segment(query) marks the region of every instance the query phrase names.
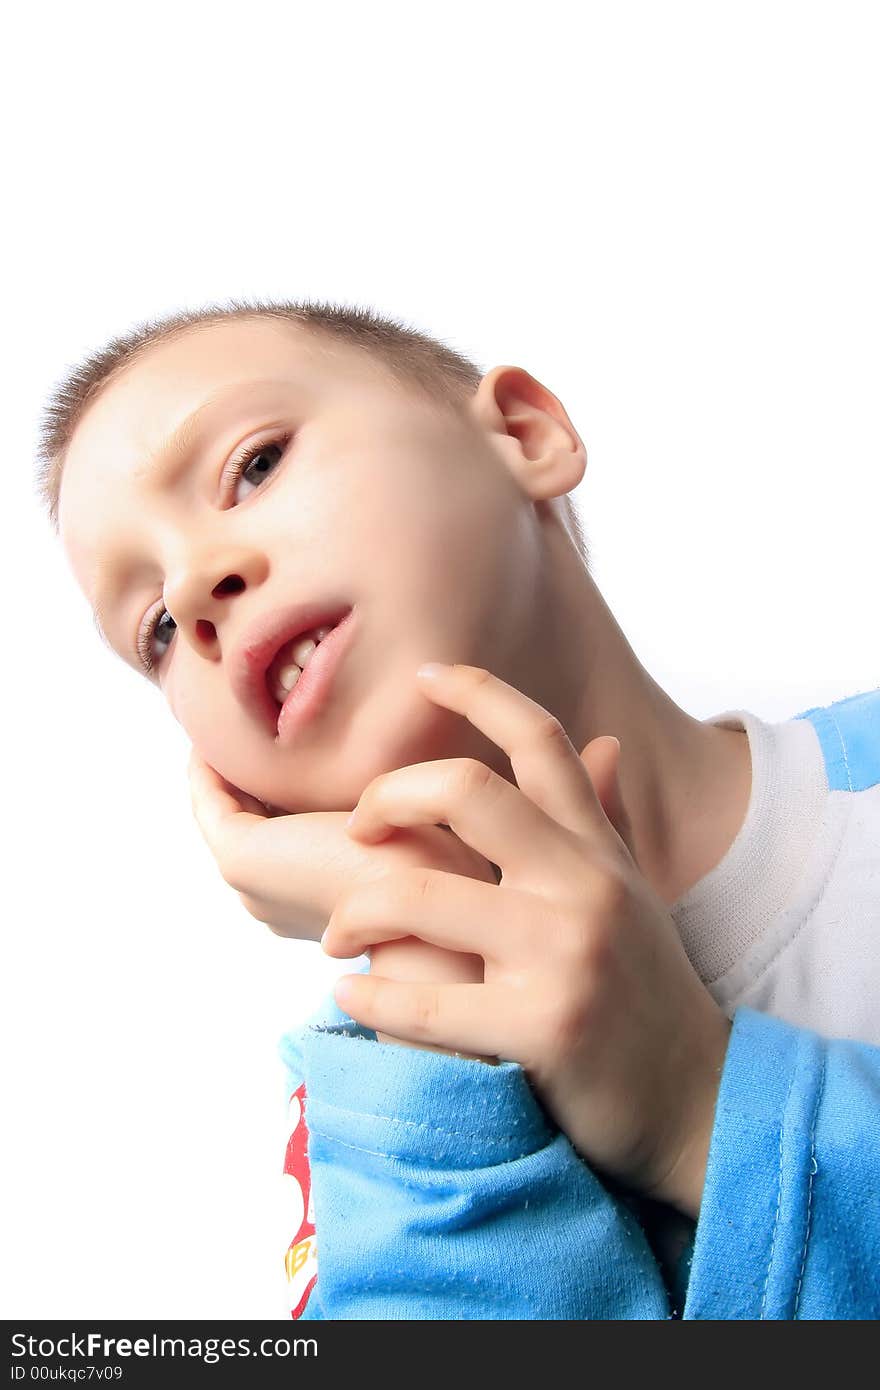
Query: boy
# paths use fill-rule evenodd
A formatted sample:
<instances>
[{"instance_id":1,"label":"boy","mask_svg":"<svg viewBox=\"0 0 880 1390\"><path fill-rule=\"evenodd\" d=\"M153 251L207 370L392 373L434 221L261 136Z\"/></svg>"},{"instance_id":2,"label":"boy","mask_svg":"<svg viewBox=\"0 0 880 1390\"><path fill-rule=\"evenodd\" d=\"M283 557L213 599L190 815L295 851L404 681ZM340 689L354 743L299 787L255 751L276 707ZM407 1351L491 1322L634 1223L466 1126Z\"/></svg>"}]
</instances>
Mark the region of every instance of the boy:
<instances>
[{"instance_id":1,"label":"boy","mask_svg":"<svg viewBox=\"0 0 880 1390\"><path fill-rule=\"evenodd\" d=\"M696 1224L684 1317L862 1316L880 1311L880 1215L869 1179L880 1149L880 1027L876 1007L880 745L877 691L772 727L744 710L698 722L676 706L641 667L591 579L569 494L583 476L586 451L557 399L520 368L479 369L430 339L356 311L239 304L148 325L87 361L62 385L46 415L41 486L74 570L111 648L156 684L193 742L194 807L226 879L273 930L316 938L343 958L370 950L372 971L287 1053L300 1071L288 1165L300 1178L301 1207L292 1261L295 1317L667 1317L679 1307L671 1298L641 1225L651 1200ZM309 1183L321 1241L321 1278L314 1272ZM458 663L432 678L415 676L424 661ZM346 830L344 813L357 805L361 826Z\"/></svg>"}]
</instances>

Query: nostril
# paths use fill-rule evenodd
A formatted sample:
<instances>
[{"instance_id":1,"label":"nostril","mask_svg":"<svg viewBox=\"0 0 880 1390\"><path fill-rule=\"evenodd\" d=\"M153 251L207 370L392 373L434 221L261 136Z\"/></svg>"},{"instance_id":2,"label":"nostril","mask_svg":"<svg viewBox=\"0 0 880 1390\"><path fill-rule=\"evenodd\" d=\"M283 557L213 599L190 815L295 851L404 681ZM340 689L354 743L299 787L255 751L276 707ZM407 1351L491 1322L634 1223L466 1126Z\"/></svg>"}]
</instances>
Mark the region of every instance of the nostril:
<instances>
[{"instance_id":1,"label":"nostril","mask_svg":"<svg viewBox=\"0 0 880 1390\"><path fill-rule=\"evenodd\" d=\"M227 594L237 593L245 588L245 583L241 576L234 574L227 576L212 589L212 597L221 597ZM197 620L196 629L198 637L208 643L212 642L216 636L216 630L213 624L206 620Z\"/></svg>"},{"instance_id":2,"label":"nostril","mask_svg":"<svg viewBox=\"0 0 880 1390\"><path fill-rule=\"evenodd\" d=\"M213 592L213 596L222 596L228 593L238 593L245 587L243 579L237 575L229 575L214 588Z\"/></svg>"}]
</instances>

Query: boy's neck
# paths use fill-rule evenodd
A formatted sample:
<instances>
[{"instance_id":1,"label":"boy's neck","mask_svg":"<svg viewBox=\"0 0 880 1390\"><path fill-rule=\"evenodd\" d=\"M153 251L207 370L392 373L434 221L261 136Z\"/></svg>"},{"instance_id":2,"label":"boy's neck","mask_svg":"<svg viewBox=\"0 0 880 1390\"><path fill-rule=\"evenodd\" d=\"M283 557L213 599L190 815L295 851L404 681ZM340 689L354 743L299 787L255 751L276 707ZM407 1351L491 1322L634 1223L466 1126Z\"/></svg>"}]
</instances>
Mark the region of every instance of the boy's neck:
<instances>
[{"instance_id":1,"label":"boy's neck","mask_svg":"<svg viewBox=\"0 0 880 1390\"><path fill-rule=\"evenodd\" d=\"M701 722L678 707L642 666L591 577L581 569L570 580L569 602L556 610L562 620L548 636L552 647L543 669L551 673L545 698L534 696L560 718L579 752L596 736L613 733L620 741L619 781L630 820L639 868L663 901L670 905L722 860L744 822L751 793L751 758L747 733ZM583 641L571 640L576 632L583 632Z\"/></svg>"},{"instance_id":2,"label":"boy's neck","mask_svg":"<svg viewBox=\"0 0 880 1390\"><path fill-rule=\"evenodd\" d=\"M745 820L751 792L751 757L746 732L702 724L702 732L689 742L669 746L666 756L672 761L664 764L660 738L655 745L655 761L644 760L641 768L626 765L621 749L620 782L625 804L641 808L630 812L637 861L644 876L667 905L672 905L724 858ZM666 770L673 764L677 767L677 777Z\"/></svg>"}]
</instances>

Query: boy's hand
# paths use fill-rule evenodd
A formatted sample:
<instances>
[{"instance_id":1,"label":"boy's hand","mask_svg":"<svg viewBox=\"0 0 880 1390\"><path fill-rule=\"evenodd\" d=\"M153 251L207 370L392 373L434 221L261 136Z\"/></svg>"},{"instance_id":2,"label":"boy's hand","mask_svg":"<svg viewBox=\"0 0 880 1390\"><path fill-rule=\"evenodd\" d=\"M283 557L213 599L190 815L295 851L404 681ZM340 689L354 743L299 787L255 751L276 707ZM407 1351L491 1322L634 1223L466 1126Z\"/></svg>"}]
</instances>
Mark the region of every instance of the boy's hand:
<instances>
[{"instance_id":1,"label":"boy's hand","mask_svg":"<svg viewBox=\"0 0 880 1390\"><path fill-rule=\"evenodd\" d=\"M193 749L188 768L193 814L225 881L237 892L246 911L281 936L318 940L343 890L355 884L375 881L392 871L431 869L497 882L491 867L482 857L444 828L429 825L398 831L376 847L359 845L344 832L348 812L297 813L271 812L263 803L229 783ZM482 981L484 966L478 954L453 952L412 937L375 945L369 952L372 969L393 980L442 983ZM412 1046L412 1042L378 1030L378 1040ZM447 1051L437 1044L429 1050Z\"/></svg>"},{"instance_id":2,"label":"boy's hand","mask_svg":"<svg viewBox=\"0 0 880 1390\"><path fill-rule=\"evenodd\" d=\"M493 882L497 880L487 861L443 827L426 825L396 832L375 847L359 844L346 834L347 811L294 813L272 810L252 796L230 784L192 748L189 759L188 772L193 814L225 882L235 890L247 911L279 936L319 941L342 891L355 883L368 882L403 868L432 867Z\"/></svg>"},{"instance_id":3,"label":"boy's hand","mask_svg":"<svg viewBox=\"0 0 880 1390\"><path fill-rule=\"evenodd\" d=\"M414 1042L517 1061L524 1067L542 1101L580 1153L600 1171L697 1218L718 1089L731 1026L690 965L668 909L640 872L627 845L628 827L616 777L617 739L593 740L580 759L558 720L522 693L480 668L456 664L421 682L425 695L466 718L508 754L517 786L471 758L440 760L404 767L374 779L361 795L349 835L375 848L392 830L448 824L457 837L503 871L500 885L431 869L405 868L346 890L335 905L322 945L332 957L352 958L378 943L412 935L447 950L478 952L485 964L483 983L414 984L367 976L347 977L336 985L336 1001L361 1024ZM619 835L597 795L586 763L598 768L605 803L623 833Z\"/></svg>"}]
</instances>

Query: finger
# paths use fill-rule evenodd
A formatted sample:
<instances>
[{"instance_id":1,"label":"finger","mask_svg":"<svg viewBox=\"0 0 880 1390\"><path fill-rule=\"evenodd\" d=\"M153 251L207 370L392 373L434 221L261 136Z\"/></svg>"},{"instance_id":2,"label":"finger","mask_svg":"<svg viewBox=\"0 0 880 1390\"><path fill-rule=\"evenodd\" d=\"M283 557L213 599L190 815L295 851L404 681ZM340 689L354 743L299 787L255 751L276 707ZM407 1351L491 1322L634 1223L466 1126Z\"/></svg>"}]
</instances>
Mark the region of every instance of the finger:
<instances>
[{"instance_id":1,"label":"finger","mask_svg":"<svg viewBox=\"0 0 880 1390\"><path fill-rule=\"evenodd\" d=\"M242 836L267 819L266 815L242 809L240 801L233 793L229 784L193 749L190 755L188 770L192 810L201 831L215 857L221 865L231 858L241 841Z\"/></svg>"},{"instance_id":2,"label":"finger","mask_svg":"<svg viewBox=\"0 0 880 1390\"><path fill-rule=\"evenodd\" d=\"M344 812L283 813L275 816L242 810L240 794L193 750L190 755L189 770L194 815L224 879L239 895L246 909L280 935L318 941L342 888L350 879L353 868L363 869L370 862L352 841L348 843L349 853L345 853Z\"/></svg>"},{"instance_id":3,"label":"finger","mask_svg":"<svg viewBox=\"0 0 880 1390\"><path fill-rule=\"evenodd\" d=\"M625 845L633 859L637 863L633 832L626 806L623 800L619 779L620 742L615 736L601 736L594 739L582 750L580 757L588 772L595 791L605 814Z\"/></svg>"},{"instance_id":4,"label":"finger","mask_svg":"<svg viewBox=\"0 0 880 1390\"><path fill-rule=\"evenodd\" d=\"M591 834L607 838L610 826L578 754L560 721L535 701L485 669L461 664L440 667L439 675L418 681L425 696L463 715L507 754L521 792L553 820L578 834Z\"/></svg>"},{"instance_id":5,"label":"finger","mask_svg":"<svg viewBox=\"0 0 880 1390\"><path fill-rule=\"evenodd\" d=\"M195 750L191 748L188 770L191 777L200 770L207 774L209 783L215 784L233 798L238 804L240 809L262 818L286 813L277 809L235 786L216 771Z\"/></svg>"},{"instance_id":6,"label":"finger","mask_svg":"<svg viewBox=\"0 0 880 1390\"><path fill-rule=\"evenodd\" d=\"M534 897L454 873L412 867L363 884L339 897L320 945L328 956L347 959L356 957L378 943L412 936L452 951L479 954L484 960L507 964L529 959L542 935L535 916L544 906Z\"/></svg>"},{"instance_id":7,"label":"finger","mask_svg":"<svg viewBox=\"0 0 880 1390\"><path fill-rule=\"evenodd\" d=\"M377 843L393 829L446 822L461 840L505 873L536 880L546 868L559 863L561 850L570 857L571 845L560 845L560 826L507 780L475 759L463 758L413 764L376 777L364 791L348 826L349 834L366 844Z\"/></svg>"},{"instance_id":8,"label":"finger","mask_svg":"<svg viewBox=\"0 0 880 1390\"><path fill-rule=\"evenodd\" d=\"M446 986L395 981L370 974L343 977L334 987L334 997L341 1008L363 1026L415 1043L430 1043L456 1051L515 1060L511 1054L512 1038L509 1004L500 988L484 984L457 983Z\"/></svg>"}]
</instances>

